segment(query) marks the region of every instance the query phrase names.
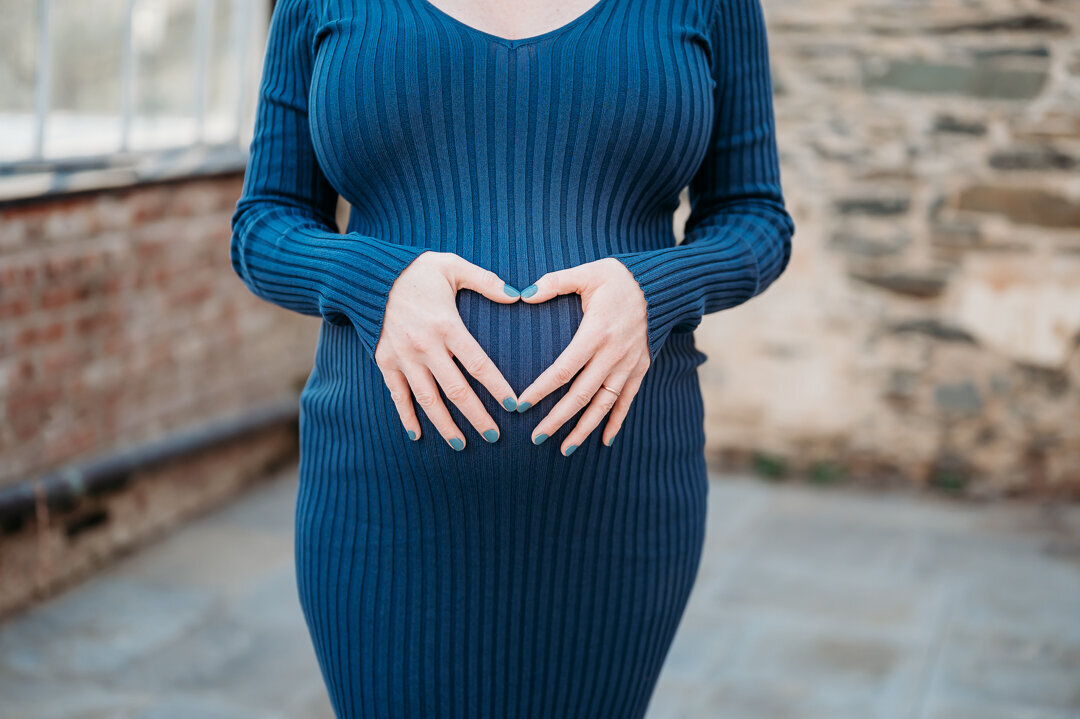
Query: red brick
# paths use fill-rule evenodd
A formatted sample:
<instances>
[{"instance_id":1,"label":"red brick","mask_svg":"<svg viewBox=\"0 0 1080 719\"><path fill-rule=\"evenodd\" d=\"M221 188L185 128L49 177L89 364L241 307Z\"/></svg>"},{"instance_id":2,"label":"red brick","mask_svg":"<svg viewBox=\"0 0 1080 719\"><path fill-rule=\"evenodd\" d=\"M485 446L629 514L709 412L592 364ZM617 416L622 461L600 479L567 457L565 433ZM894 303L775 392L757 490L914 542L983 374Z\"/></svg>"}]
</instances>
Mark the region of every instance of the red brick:
<instances>
[{"instance_id":1,"label":"red brick","mask_svg":"<svg viewBox=\"0 0 1080 719\"><path fill-rule=\"evenodd\" d=\"M79 296L75 288L71 286L60 286L51 288L46 290L41 294L38 306L42 309L57 309L74 303Z\"/></svg>"},{"instance_id":2,"label":"red brick","mask_svg":"<svg viewBox=\"0 0 1080 719\"><path fill-rule=\"evenodd\" d=\"M55 343L64 337L65 329L65 323L61 321L55 321L47 324L25 327L18 331L15 336L15 345L17 350L21 351L44 345Z\"/></svg>"}]
</instances>

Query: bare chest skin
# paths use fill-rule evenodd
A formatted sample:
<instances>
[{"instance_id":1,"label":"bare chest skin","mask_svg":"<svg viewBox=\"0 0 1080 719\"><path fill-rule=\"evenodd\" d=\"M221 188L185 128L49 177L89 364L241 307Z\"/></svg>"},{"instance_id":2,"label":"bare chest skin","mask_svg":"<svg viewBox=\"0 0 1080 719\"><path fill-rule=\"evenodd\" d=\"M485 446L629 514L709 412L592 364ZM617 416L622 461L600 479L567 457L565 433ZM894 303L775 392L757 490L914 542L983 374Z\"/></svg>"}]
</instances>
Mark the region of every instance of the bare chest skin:
<instances>
[{"instance_id":1,"label":"bare chest skin","mask_svg":"<svg viewBox=\"0 0 1080 719\"><path fill-rule=\"evenodd\" d=\"M437 8L477 30L511 40L536 36L560 28L586 12L601 0L426 0Z\"/></svg>"}]
</instances>

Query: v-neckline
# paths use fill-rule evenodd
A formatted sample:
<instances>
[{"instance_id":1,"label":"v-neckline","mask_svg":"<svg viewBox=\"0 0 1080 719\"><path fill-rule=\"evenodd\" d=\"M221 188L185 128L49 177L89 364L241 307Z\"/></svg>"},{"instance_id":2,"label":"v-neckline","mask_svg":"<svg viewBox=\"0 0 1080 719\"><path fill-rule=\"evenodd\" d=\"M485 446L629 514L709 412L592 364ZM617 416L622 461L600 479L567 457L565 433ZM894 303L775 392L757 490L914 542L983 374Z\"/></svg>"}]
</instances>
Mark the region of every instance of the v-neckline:
<instances>
[{"instance_id":1,"label":"v-neckline","mask_svg":"<svg viewBox=\"0 0 1080 719\"><path fill-rule=\"evenodd\" d=\"M468 24L438 7L428 0L416 0L422 5L429 9L432 13L476 36L489 41L505 45L512 49L527 44L538 42L564 33L585 22L600 11L601 7L614 0L598 0L586 10L563 25L540 34L519 38L508 38L485 31Z\"/></svg>"}]
</instances>

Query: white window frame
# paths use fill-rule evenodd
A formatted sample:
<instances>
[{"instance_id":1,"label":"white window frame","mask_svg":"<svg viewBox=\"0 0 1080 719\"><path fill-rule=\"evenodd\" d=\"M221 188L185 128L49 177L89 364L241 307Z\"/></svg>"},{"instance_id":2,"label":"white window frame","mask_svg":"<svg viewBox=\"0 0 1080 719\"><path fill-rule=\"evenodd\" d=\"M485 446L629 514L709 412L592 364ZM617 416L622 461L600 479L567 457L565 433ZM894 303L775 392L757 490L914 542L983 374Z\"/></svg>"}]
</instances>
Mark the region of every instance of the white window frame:
<instances>
[{"instance_id":1,"label":"white window frame","mask_svg":"<svg viewBox=\"0 0 1080 719\"><path fill-rule=\"evenodd\" d=\"M258 78L251 75L255 52L260 67L272 4L271 0L195 0L195 40L191 51L196 80L190 110L197 126L195 142L161 149L131 150L131 138L135 115L135 81L137 70L133 39L133 19L137 4L154 0L127 0L119 81L121 101L119 112L120 143L117 151L98 155L44 156L52 103L53 39L53 0L26 0L37 4L37 52L31 149L25 158L0 161L0 203L44 196L94 190L160 180L243 170L251 137ZM235 107L235 132L225 141L207 142L205 130L212 16L215 4L225 2L233 4L228 31L228 45L237 58L237 95ZM250 42L252 23L263 29L262 43Z\"/></svg>"}]
</instances>

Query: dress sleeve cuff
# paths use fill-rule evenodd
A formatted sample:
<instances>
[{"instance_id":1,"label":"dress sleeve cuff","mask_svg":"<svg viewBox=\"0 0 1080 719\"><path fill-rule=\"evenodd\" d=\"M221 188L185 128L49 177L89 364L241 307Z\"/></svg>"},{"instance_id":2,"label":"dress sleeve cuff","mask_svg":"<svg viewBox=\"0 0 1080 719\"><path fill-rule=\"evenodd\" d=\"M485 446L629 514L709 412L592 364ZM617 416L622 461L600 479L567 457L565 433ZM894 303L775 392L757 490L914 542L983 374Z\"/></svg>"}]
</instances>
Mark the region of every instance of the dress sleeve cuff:
<instances>
[{"instance_id":1,"label":"dress sleeve cuff","mask_svg":"<svg viewBox=\"0 0 1080 719\"><path fill-rule=\"evenodd\" d=\"M622 262L633 275L642 289L647 305L647 329L650 360L655 360L671 331L691 331L698 326L707 308L720 303L727 306L739 304L756 294L758 287L758 271L756 257L746 242L737 235L733 234L721 242L703 243L689 242L662 249L614 254L614 258Z\"/></svg>"}]
</instances>

